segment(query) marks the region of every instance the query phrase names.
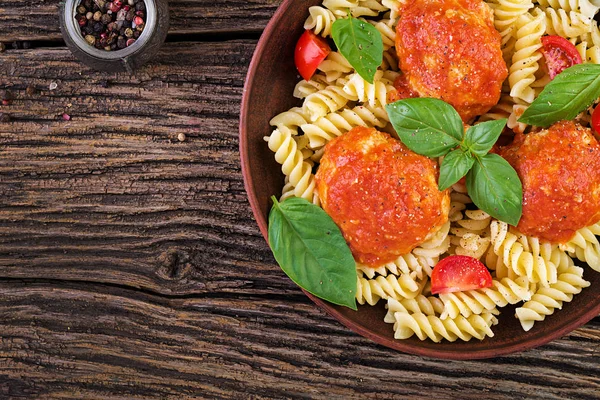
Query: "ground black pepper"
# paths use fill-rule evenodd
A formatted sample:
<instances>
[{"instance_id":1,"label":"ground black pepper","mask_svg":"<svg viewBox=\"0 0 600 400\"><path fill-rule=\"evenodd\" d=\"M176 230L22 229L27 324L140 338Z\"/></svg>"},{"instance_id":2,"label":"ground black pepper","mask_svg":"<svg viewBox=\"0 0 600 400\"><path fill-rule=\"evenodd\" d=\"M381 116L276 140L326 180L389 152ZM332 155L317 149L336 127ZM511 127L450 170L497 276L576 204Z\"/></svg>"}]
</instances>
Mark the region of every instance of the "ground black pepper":
<instances>
[{"instance_id":1,"label":"ground black pepper","mask_svg":"<svg viewBox=\"0 0 600 400\"><path fill-rule=\"evenodd\" d=\"M103 0L81 0L76 10L75 19L80 27L81 33L88 44L96 48L111 51L123 49L133 44L139 38L145 27L146 19L146 8L144 0L114 0L110 2Z\"/></svg>"}]
</instances>

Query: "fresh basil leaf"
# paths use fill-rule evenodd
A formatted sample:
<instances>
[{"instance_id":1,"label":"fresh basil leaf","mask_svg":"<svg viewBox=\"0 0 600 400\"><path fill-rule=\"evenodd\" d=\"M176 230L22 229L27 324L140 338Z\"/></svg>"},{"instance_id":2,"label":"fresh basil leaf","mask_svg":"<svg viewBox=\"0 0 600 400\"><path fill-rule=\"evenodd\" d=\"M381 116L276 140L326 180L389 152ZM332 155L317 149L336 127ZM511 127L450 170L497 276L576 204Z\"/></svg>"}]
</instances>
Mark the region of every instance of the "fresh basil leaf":
<instances>
[{"instance_id":1,"label":"fresh basil leaf","mask_svg":"<svg viewBox=\"0 0 600 400\"><path fill-rule=\"evenodd\" d=\"M356 264L349 248L341 232L337 226L324 210L302 198L290 198L280 204L274 197L274 203L269 216L269 225L268 230L269 244L276 259L282 269L296 284L312 294L327 301L356 310L355 296L357 285Z\"/></svg>"},{"instance_id":2,"label":"fresh basil leaf","mask_svg":"<svg viewBox=\"0 0 600 400\"><path fill-rule=\"evenodd\" d=\"M518 224L522 214L522 185L516 172L508 162L497 154L488 154L477 159L472 168L467 175L467 188L470 196L476 206L493 217L514 226Z\"/></svg>"},{"instance_id":3,"label":"fresh basil leaf","mask_svg":"<svg viewBox=\"0 0 600 400\"><path fill-rule=\"evenodd\" d=\"M501 119L493 121L487 121L470 127L466 132L464 141L464 145L475 155L482 156L486 155L491 149L496 142L503 130L507 122L507 119Z\"/></svg>"},{"instance_id":4,"label":"fresh basil leaf","mask_svg":"<svg viewBox=\"0 0 600 400\"><path fill-rule=\"evenodd\" d=\"M600 64L577 64L566 69L555 77L543 90L540 94L521 116L518 121L526 124L547 127L560 120L570 120L591 105L600 95Z\"/></svg>"},{"instance_id":5,"label":"fresh basil leaf","mask_svg":"<svg viewBox=\"0 0 600 400\"><path fill-rule=\"evenodd\" d=\"M446 154L462 142L464 130L462 121L456 110L450 105L439 99L427 98L411 98L398 101L387 105L386 109L391 122L399 137L406 146L416 153L430 157L438 157Z\"/></svg>"},{"instance_id":6,"label":"fresh basil leaf","mask_svg":"<svg viewBox=\"0 0 600 400\"><path fill-rule=\"evenodd\" d=\"M447 154L444 158L441 165L438 186L440 191L445 190L460 180L464 176L465 176L472 167L475 160L471 154L459 148Z\"/></svg>"},{"instance_id":7,"label":"fresh basil leaf","mask_svg":"<svg viewBox=\"0 0 600 400\"><path fill-rule=\"evenodd\" d=\"M381 34L373 25L355 18L350 17L346 19L338 19L333 23L331 31L332 37L339 51L347 60L363 79L372 84L378 67L380 66L383 60L383 42Z\"/></svg>"}]
</instances>

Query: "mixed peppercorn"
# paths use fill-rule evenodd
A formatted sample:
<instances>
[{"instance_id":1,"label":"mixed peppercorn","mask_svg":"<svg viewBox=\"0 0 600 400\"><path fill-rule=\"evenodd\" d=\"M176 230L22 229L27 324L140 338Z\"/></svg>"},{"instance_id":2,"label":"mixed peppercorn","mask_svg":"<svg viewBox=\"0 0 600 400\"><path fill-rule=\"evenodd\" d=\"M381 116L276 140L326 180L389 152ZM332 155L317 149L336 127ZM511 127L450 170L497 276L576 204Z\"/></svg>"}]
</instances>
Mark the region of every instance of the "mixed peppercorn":
<instances>
[{"instance_id":1,"label":"mixed peppercorn","mask_svg":"<svg viewBox=\"0 0 600 400\"><path fill-rule=\"evenodd\" d=\"M143 0L115 0L111 2L103 0L82 0L77 8L75 18L87 43L96 48L111 51L123 49L133 44L141 36L146 24L146 6Z\"/></svg>"}]
</instances>

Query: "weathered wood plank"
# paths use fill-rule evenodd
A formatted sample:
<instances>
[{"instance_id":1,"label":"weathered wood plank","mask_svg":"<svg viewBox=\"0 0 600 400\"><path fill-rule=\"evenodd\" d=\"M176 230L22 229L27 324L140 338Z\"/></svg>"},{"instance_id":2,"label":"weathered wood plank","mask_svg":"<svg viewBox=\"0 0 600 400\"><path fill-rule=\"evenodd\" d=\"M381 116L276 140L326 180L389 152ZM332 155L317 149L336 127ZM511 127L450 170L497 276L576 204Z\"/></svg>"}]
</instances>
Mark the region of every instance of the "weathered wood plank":
<instances>
[{"instance_id":1,"label":"weathered wood plank","mask_svg":"<svg viewBox=\"0 0 600 400\"><path fill-rule=\"evenodd\" d=\"M375 399L400 398L423 399L437 398L486 399L524 398L533 399L594 399L600 392L600 365L598 361L600 323L598 319L567 337L536 350L513 356L481 361L463 362L439 361L401 354L374 344L349 332L298 295L282 296L226 295L216 292L206 296L172 299L105 285L0 281L0 327L3 339L0 348L0 391L5 396L27 396L31 398L137 399L225 398L323 398L330 399L371 398Z\"/></svg>"},{"instance_id":2,"label":"weathered wood plank","mask_svg":"<svg viewBox=\"0 0 600 400\"><path fill-rule=\"evenodd\" d=\"M11 106L0 106L0 111L12 114L13 122L0 126L0 277L34 277L119 283L166 293L190 293L209 292L217 288L258 293L279 282L268 278L280 274L274 264L259 274L253 272L259 262L272 259L254 221L247 201L240 170L238 147L239 105L245 72L255 44L251 40L218 43L183 43L166 47L155 60L134 75L96 73L77 63L66 49L24 50L1 54L0 89L10 87L16 98ZM34 96L28 95L24 89L32 84L39 90ZM281 279L280 291L288 290L294 286ZM180 133L187 135L184 143L176 140ZM62 120L63 112L72 116L70 121ZM57 84L56 90L48 90L52 81Z\"/></svg>"},{"instance_id":3,"label":"weathered wood plank","mask_svg":"<svg viewBox=\"0 0 600 400\"><path fill-rule=\"evenodd\" d=\"M240 33L256 35L261 32L277 7L281 4L281 0L234 0L225 2L208 0L170 0L169 4L171 24L169 34L193 34ZM0 0L0 42L9 42L21 40L61 40L61 34L58 22L58 10L59 0Z\"/></svg>"}]
</instances>

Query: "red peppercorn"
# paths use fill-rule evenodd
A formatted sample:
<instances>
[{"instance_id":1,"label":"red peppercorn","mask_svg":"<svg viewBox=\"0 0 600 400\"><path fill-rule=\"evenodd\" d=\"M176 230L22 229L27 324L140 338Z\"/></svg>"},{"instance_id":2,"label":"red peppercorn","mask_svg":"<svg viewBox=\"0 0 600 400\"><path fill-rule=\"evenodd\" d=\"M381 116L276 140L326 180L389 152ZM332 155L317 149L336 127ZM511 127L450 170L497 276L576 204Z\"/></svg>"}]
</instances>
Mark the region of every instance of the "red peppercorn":
<instances>
[{"instance_id":1,"label":"red peppercorn","mask_svg":"<svg viewBox=\"0 0 600 400\"><path fill-rule=\"evenodd\" d=\"M115 13L119 11L121 8L122 7L117 4L117 1L115 1L108 4L108 8L111 12Z\"/></svg>"},{"instance_id":2,"label":"red peppercorn","mask_svg":"<svg viewBox=\"0 0 600 400\"><path fill-rule=\"evenodd\" d=\"M126 11L129 11L131 7L128 5L126 5L122 8Z\"/></svg>"},{"instance_id":3,"label":"red peppercorn","mask_svg":"<svg viewBox=\"0 0 600 400\"><path fill-rule=\"evenodd\" d=\"M70 115L69 115L65 113L64 112L62 116L63 120L68 121L71 119Z\"/></svg>"},{"instance_id":4,"label":"red peppercorn","mask_svg":"<svg viewBox=\"0 0 600 400\"><path fill-rule=\"evenodd\" d=\"M106 32L102 32L101 34L100 32L100 38L104 39L107 38L107 34Z\"/></svg>"},{"instance_id":5,"label":"red peppercorn","mask_svg":"<svg viewBox=\"0 0 600 400\"><path fill-rule=\"evenodd\" d=\"M86 25L88 20L87 19L85 15L83 15L78 18L78 22L79 26L84 26Z\"/></svg>"},{"instance_id":6,"label":"red peppercorn","mask_svg":"<svg viewBox=\"0 0 600 400\"><path fill-rule=\"evenodd\" d=\"M135 15L139 16L143 18L144 16L144 12L142 11L137 11L136 10Z\"/></svg>"},{"instance_id":7,"label":"red peppercorn","mask_svg":"<svg viewBox=\"0 0 600 400\"><path fill-rule=\"evenodd\" d=\"M120 9L123 7L123 4L121 0L114 0L113 3L116 6Z\"/></svg>"},{"instance_id":8,"label":"red peppercorn","mask_svg":"<svg viewBox=\"0 0 600 400\"><path fill-rule=\"evenodd\" d=\"M135 44L136 39L128 39L126 43L126 45L127 47L133 44L134 42Z\"/></svg>"},{"instance_id":9,"label":"red peppercorn","mask_svg":"<svg viewBox=\"0 0 600 400\"><path fill-rule=\"evenodd\" d=\"M138 16L137 15L134 19L134 22L136 26L144 24L144 22L143 18L142 18Z\"/></svg>"}]
</instances>

